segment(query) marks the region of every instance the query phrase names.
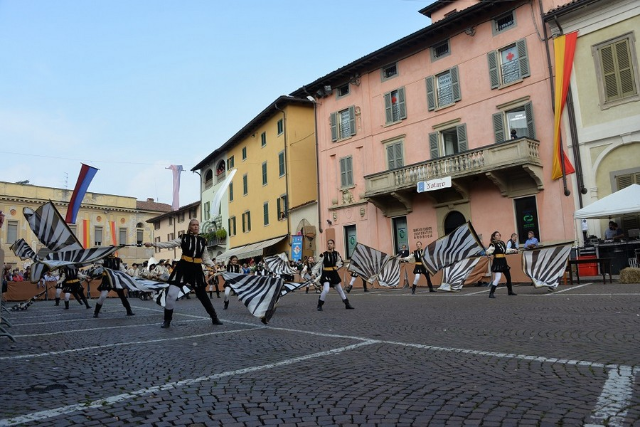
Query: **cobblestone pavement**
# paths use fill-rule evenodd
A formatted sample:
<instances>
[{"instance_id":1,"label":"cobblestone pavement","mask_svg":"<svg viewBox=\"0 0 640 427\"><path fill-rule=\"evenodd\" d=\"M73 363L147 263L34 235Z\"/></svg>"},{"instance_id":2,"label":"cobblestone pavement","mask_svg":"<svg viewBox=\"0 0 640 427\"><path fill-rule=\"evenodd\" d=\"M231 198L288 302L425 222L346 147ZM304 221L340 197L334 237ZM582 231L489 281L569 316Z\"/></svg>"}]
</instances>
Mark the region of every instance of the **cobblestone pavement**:
<instances>
[{"instance_id":1,"label":"cobblestone pavement","mask_svg":"<svg viewBox=\"0 0 640 427\"><path fill-rule=\"evenodd\" d=\"M505 288L498 288L496 299L488 299L488 288L470 286L459 293L430 293L421 287L415 296L404 290L375 289L367 293L355 288L348 297L356 310L345 310L337 294L331 290L322 313L315 310L317 294L298 292L283 297L269 326L264 326L235 299L225 311L219 298L212 301L225 325L212 326L197 298L178 302L171 329L161 329L162 309L152 302L130 299L137 316L127 317L118 299L108 299L98 319L74 301L68 311L49 302L37 302L26 311L8 313L16 343L0 338L0 364L2 371L0 425L66 426L70 425L237 426L279 425L296 426L334 425L403 426L451 425L478 426L552 426L561 425L640 426L640 285L585 283L571 287L563 286L553 293L527 286L516 287L517 296L507 296Z\"/></svg>"}]
</instances>

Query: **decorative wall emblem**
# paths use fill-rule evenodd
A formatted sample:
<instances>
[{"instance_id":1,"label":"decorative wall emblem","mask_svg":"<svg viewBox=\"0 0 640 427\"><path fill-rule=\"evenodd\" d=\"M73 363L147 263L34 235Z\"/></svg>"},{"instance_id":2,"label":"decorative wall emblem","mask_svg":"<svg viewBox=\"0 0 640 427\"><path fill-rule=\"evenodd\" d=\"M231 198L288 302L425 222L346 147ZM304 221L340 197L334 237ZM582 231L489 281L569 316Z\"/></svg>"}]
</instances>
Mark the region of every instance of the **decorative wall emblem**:
<instances>
[{"instance_id":1,"label":"decorative wall emblem","mask_svg":"<svg viewBox=\"0 0 640 427\"><path fill-rule=\"evenodd\" d=\"M120 223L123 224L124 224L126 220L124 219L126 218L121 218Z\"/></svg>"},{"instance_id":2,"label":"decorative wall emblem","mask_svg":"<svg viewBox=\"0 0 640 427\"><path fill-rule=\"evenodd\" d=\"M102 218L101 216L97 216L96 218L97 222L101 222Z\"/></svg>"},{"instance_id":3,"label":"decorative wall emblem","mask_svg":"<svg viewBox=\"0 0 640 427\"><path fill-rule=\"evenodd\" d=\"M355 201L354 200L353 196L350 190L346 189L347 190L342 190L342 202L345 206L347 204L351 204Z\"/></svg>"}]
</instances>

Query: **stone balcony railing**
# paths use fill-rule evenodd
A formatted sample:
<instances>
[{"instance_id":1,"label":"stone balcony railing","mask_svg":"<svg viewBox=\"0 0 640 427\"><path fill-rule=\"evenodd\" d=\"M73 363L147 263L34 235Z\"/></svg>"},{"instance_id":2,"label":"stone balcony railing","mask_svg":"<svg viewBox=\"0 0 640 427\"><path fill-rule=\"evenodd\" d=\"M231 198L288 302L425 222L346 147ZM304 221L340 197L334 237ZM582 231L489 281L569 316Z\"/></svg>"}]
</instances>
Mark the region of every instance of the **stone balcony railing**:
<instances>
[{"instance_id":1,"label":"stone balcony railing","mask_svg":"<svg viewBox=\"0 0 640 427\"><path fill-rule=\"evenodd\" d=\"M450 176L452 179L488 173L515 167L529 165L541 167L542 165L539 155L539 141L521 138L502 143L489 145L454 155L439 158L409 165L396 169L376 173L365 176L365 197L370 197L415 188L418 182Z\"/></svg>"}]
</instances>

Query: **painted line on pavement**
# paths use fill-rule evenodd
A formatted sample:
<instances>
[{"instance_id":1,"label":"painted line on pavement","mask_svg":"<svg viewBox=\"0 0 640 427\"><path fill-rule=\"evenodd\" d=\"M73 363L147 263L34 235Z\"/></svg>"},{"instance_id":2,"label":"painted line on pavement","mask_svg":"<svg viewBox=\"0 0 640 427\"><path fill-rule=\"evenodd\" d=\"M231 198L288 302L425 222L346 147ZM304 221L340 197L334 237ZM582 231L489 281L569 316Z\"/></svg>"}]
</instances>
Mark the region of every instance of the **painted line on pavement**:
<instances>
[{"instance_id":1,"label":"painted line on pavement","mask_svg":"<svg viewBox=\"0 0 640 427\"><path fill-rule=\"evenodd\" d=\"M605 426L614 427L623 426L629 404L633 394L634 378L634 371L629 367L621 366L617 369L610 369L608 373L608 378L599 397L595 408L592 412L590 423L585 426Z\"/></svg>"},{"instance_id":2,"label":"painted line on pavement","mask_svg":"<svg viewBox=\"0 0 640 427\"><path fill-rule=\"evenodd\" d=\"M67 334L88 332L91 331L99 331L120 329L131 328L136 328L146 326L156 326L160 324L160 322L155 322L153 323L143 324L139 324L116 326L107 326L98 328L94 328L80 329L59 331L55 332L40 333L34 334L14 335L13 334L14 338L22 337L29 337L46 336ZM180 322L194 322L202 320L211 320L207 318L203 318L201 319L188 319L178 321Z\"/></svg>"},{"instance_id":3,"label":"painted line on pavement","mask_svg":"<svg viewBox=\"0 0 640 427\"><path fill-rule=\"evenodd\" d=\"M10 426L29 422L40 421L89 409L94 409L124 401L140 396L163 391L219 379L230 376L239 375L290 365L316 358L342 353L342 352L354 350L360 347L377 343L374 339L364 342L298 357L287 359L279 362L240 369L192 379L188 379L169 383L163 385L140 389L132 392L107 397L83 404L70 405L43 411L27 414L17 417L0 420L0 426Z\"/></svg>"}]
</instances>

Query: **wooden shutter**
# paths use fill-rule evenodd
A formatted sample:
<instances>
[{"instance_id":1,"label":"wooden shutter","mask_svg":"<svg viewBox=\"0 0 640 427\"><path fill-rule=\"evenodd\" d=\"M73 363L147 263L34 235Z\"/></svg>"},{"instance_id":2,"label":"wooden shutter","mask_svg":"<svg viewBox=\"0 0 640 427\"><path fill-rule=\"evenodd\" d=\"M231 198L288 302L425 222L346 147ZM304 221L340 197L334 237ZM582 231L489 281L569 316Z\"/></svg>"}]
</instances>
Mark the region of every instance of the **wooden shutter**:
<instances>
[{"instance_id":1,"label":"wooden shutter","mask_svg":"<svg viewBox=\"0 0 640 427\"><path fill-rule=\"evenodd\" d=\"M461 94L459 80L459 75L458 68L459 67L455 66L450 70L451 76L451 77L453 97L454 102L457 102L461 100Z\"/></svg>"},{"instance_id":2,"label":"wooden shutter","mask_svg":"<svg viewBox=\"0 0 640 427\"><path fill-rule=\"evenodd\" d=\"M243 213L242 216L242 229L243 233L246 232L246 213Z\"/></svg>"},{"instance_id":3,"label":"wooden shutter","mask_svg":"<svg viewBox=\"0 0 640 427\"><path fill-rule=\"evenodd\" d=\"M620 80L621 92L622 97L634 95L637 93L636 84L634 80L634 73L632 65L632 60L628 38L615 43L615 49Z\"/></svg>"},{"instance_id":4,"label":"wooden shutter","mask_svg":"<svg viewBox=\"0 0 640 427\"><path fill-rule=\"evenodd\" d=\"M468 150L467 134L466 128L466 124L463 124L456 127L458 143L458 150L459 152L463 152Z\"/></svg>"},{"instance_id":5,"label":"wooden shutter","mask_svg":"<svg viewBox=\"0 0 640 427\"><path fill-rule=\"evenodd\" d=\"M428 76L426 79L427 96L428 110L431 111L435 110L436 106L435 100L434 85L434 76Z\"/></svg>"},{"instance_id":6,"label":"wooden shutter","mask_svg":"<svg viewBox=\"0 0 640 427\"><path fill-rule=\"evenodd\" d=\"M488 60L490 79L491 89L499 88L500 84L500 79L499 74L497 57L498 55L497 51L492 51L487 54Z\"/></svg>"},{"instance_id":7,"label":"wooden shutter","mask_svg":"<svg viewBox=\"0 0 640 427\"><path fill-rule=\"evenodd\" d=\"M281 217L282 210L281 203L281 199L279 198L277 198L277 211L278 219L282 218Z\"/></svg>"},{"instance_id":8,"label":"wooden shutter","mask_svg":"<svg viewBox=\"0 0 640 427\"><path fill-rule=\"evenodd\" d=\"M504 113L500 112L501 113L496 113L492 116L494 132L495 143L501 143L505 141L505 132L504 121L503 116L504 118Z\"/></svg>"},{"instance_id":9,"label":"wooden shutter","mask_svg":"<svg viewBox=\"0 0 640 427\"><path fill-rule=\"evenodd\" d=\"M335 112L330 114L330 120L331 134L332 142L333 142L337 141L338 137L337 124L337 113Z\"/></svg>"},{"instance_id":10,"label":"wooden shutter","mask_svg":"<svg viewBox=\"0 0 640 427\"><path fill-rule=\"evenodd\" d=\"M391 93L386 93L385 95L384 93L385 113L385 123L388 124L393 122L392 109Z\"/></svg>"},{"instance_id":11,"label":"wooden shutter","mask_svg":"<svg viewBox=\"0 0 640 427\"><path fill-rule=\"evenodd\" d=\"M398 143L394 144L394 148L396 165L397 168L404 166L402 148L403 148L402 143L398 142Z\"/></svg>"},{"instance_id":12,"label":"wooden shutter","mask_svg":"<svg viewBox=\"0 0 640 427\"><path fill-rule=\"evenodd\" d=\"M347 177L346 172L346 158L341 158L340 161L340 171L341 187L343 188L347 186L347 180L346 182Z\"/></svg>"},{"instance_id":13,"label":"wooden shutter","mask_svg":"<svg viewBox=\"0 0 640 427\"><path fill-rule=\"evenodd\" d=\"M352 136L356 134L355 119L355 107L350 105L349 110L350 130L351 131L350 135Z\"/></svg>"},{"instance_id":14,"label":"wooden shutter","mask_svg":"<svg viewBox=\"0 0 640 427\"><path fill-rule=\"evenodd\" d=\"M268 225L269 223L268 207L268 203L265 203L263 206L263 211L264 219L263 217L264 223L264 225Z\"/></svg>"},{"instance_id":15,"label":"wooden shutter","mask_svg":"<svg viewBox=\"0 0 640 427\"><path fill-rule=\"evenodd\" d=\"M536 139L534 120L532 102L528 102L528 103L524 105L527 121L527 126L529 137L529 138L534 139Z\"/></svg>"},{"instance_id":16,"label":"wooden shutter","mask_svg":"<svg viewBox=\"0 0 640 427\"><path fill-rule=\"evenodd\" d=\"M530 77L530 70L529 66L527 49L526 44L526 39L519 39L516 43L518 55L518 59L520 68L520 74L521 78Z\"/></svg>"},{"instance_id":17,"label":"wooden shutter","mask_svg":"<svg viewBox=\"0 0 640 427\"><path fill-rule=\"evenodd\" d=\"M395 164L394 149L393 145L387 145L386 150L387 151L388 167L389 170L395 169Z\"/></svg>"},{"instance_id":18,"label":"wooden shutter","mask_svg":"<svg viewBox=\"0 0 640 427\"><path fill-rule=\"evenodd\" d=\"M435 159L439 157L438 140L438 133L436 132L432 132L434 133L429 133L429 139L430 151L431 159Z\"/></svg>"},{"instance_id":19,"label":"wooden shutter","mask_svg":"<svg viewBox=\"0 0 640 427\"><path fill-rule=\"evenodd\" d=\"M404 88L400 88L399 90L398 88L399 115L399 119L406 119L406 111L405 94L405 90Z\"/></svg>"},{"instance_id":20,"label":"wooden shutter","mask_svg":"<svg viewBox=\"0 0 640 427\"><path fill-rule=\"evenodd\" d=\"M352 186L354 184L353 177L353 172L352 157L347 157L345 162L346 168L346 181L348 186Z\"/></svg>"}]
</instances>

